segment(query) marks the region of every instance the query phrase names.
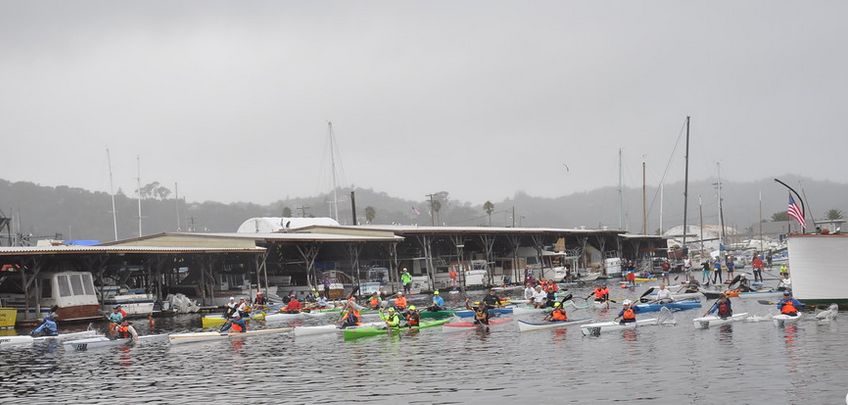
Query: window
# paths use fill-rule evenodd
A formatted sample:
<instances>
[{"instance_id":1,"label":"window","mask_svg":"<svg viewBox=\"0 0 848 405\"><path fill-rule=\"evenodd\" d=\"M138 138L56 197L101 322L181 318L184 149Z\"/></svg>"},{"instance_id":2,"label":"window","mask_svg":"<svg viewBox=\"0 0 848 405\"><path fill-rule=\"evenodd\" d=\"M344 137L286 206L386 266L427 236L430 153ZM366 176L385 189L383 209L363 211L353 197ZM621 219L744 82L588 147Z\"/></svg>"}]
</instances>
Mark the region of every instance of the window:
<instances>
[{"instance_id":1,"label":"window","mask_svg":"<svg viewBox=\"0 0 848 405\"><path fill-rule=\"evenodd\" d=\"M83 275L83 285L85 292L86 295L95 295L95 293L91 274L87 273L86 273L84 274Z\"/></svg>"},{"instance_id":2,"label":"window","mask_svg":"<svg viewBox=\"0 0 848 405\"><path fill-rule=\"evenodd\" d=\"M73 292L73 295L84 295L84 289L83 291L81 276L78 274L74 275L71 275L70 278L71 283Z\"/></svg>"},{"instance_id":3,"label":"window","mask_svg":"<svg viewBox=\"0 0 848 405\"><path fill-rule=\"evenodd\" d=\"M41 291L41 297L44 298L52 298L52 283L50 279L42 279L41 286L40 285Z\"/></svg>"},{"instance_id":4,"label":"window","mask_svg":"<svg viewBox=\"0 0 848 405\"><path fill-rule=\"evenodd\" d=\"M67 276L61 275L63 276L57 276L56 279L59 289L60 297L68 297L72 295L71 293L70 286L67 279Z\"/></svg>"}]
</instances>

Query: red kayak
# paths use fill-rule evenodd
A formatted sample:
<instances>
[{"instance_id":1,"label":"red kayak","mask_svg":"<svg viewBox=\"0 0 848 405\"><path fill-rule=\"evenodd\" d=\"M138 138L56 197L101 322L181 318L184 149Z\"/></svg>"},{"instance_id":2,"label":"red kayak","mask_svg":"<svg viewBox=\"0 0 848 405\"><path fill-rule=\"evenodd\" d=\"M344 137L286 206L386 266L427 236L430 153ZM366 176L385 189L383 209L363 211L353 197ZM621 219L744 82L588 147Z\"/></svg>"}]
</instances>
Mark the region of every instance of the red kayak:
<instances>
[{"instance_id":1,"label":"red kayak","mask_svg":"<svg viewBox=\"0 0 848 405\"><path fill-rule=\"evenodd\" d=\"M459 330L474 328L481 325L476 324L472 321L459 321L455 322L447 323L443 325L443 331ZM493 326L510 322L514 319L508 317L506 318L493 318L489 320L489 326Z\"/></svg>"}]
</instances>

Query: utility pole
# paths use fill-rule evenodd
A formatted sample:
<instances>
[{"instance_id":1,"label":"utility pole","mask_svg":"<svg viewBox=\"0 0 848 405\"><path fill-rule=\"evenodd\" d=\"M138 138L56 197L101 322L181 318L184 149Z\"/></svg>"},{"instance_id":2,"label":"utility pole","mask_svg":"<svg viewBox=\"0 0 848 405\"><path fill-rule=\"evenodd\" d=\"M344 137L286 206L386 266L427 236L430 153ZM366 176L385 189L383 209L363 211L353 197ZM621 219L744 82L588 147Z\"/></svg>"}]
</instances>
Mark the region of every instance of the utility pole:
<instances>
[{"instance_id":1,"label":"utility pole","mask_svg":"<svg viewBox=\"0 0 848 405\"><path fill-rule=\"evenodd\" d=\"M111 199L112 212L113 222L114 236L114 240L118 241L118 235L116 211L116 206L114 190L113 185L113 175L111 161L111 156L109 148L106 148L107 156L107 160L109 172L110 193Z\"/></svg>"},{"instance_id":2,"label":"utility pole","mask_svg":"<svg viewBox=\"0 0 848 405\"><path fill-rule=\"evenodd\" d=\"M356 204L355 201L355 192L351 190L350 195L351 200L352 220L352 225L355 226L357 225Z\"/></svg>"},{"instance_id":3,"label":"utility pole","mask_svg":"<svg viewBox=\"0 0 848 405\"><path fill-rule=\"evenodd\" d=\"M683 210L684 214L683 223L683 235L682 244L685 253L686 251L686 236L688 232L687 226L688 204L688 184L689 162L689 158L690 120L690 116L686 116L686 138L685 161L685 170L684 193L684 205Z\"/></svg>"},{"instance_id":4,"label":"utility pole","mask_svg":"<svg viewBox=\"0 0 848 405\"><path fill-rule=\"evenodd\" d=\"M181 231L181 223L180 210L180 206L179 201L180 203L179 195L178 184L179 183L175 182L175 201L176 211L177 227L177 231Z\"/></svg>"},{"instance_id":5,"label":"utility pole","mask_svg":"<svg viewBox=\"0 0 848 405\"><path fill-rule=\"evenodd\" d=\"M642 235L647 235L647 220L646 197L646 163L643 158L642 166L643 188L642 202L643 214L643 220Z\"/></svg>"},{"instance_id":6,"label":"utility pole","mask_svg":"<svg viewBox=\"0 0 848 405\"><path fill-rule=\"evenodd\" d=\"M703 256L704 248L704 233L703 235L704 230L703 221L702 202L701 195L698 196L699 208L700 229L701 251L701 252Z\"/></svg>"}]
</instances>

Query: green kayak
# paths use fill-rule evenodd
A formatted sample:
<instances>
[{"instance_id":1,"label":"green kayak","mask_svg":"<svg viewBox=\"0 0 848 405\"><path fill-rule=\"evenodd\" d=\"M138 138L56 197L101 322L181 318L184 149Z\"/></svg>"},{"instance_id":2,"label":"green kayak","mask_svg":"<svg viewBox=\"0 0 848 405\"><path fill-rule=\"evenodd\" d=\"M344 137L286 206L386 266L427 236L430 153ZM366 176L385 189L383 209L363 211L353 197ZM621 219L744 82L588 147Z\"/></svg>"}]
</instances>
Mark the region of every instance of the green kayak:
<instances>
[{"instance_id":1,"label":"green kayak","mask_svg":"<svg viewBox=\"0 0 848 405\"><path fill-rule=\"evenodd\" d=\"M442 319L449 318L454 316L454 311L450 310L446 310L432 311L427 310L419 312L422 319L438 319L436 320Z\"/></svg>"},{"instance_id":2,"label":"green kayak","mask_svg":"<svg viewBox=\"0 0 848 405\"><path fill-rule=\"evenodd\" d=\"M422 321L418 328L399 327L401 328L386 329L385 327L362 327L354 329L346 329L343 331L344 339L349 340L370 336L384 335L389 333L394 334L404 333L412 329L420 329L433 327L442 325L450 321L450 318L427 321Z\"/></svg>"}]
</instances>

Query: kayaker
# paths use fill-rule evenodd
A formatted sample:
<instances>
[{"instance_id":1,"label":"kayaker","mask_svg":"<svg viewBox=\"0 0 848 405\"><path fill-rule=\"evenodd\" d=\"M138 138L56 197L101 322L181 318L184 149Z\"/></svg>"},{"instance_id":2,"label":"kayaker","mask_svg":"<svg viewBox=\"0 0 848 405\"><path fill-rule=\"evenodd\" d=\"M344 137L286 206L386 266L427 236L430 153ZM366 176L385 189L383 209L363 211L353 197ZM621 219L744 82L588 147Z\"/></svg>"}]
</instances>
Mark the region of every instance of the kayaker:
<instances>
[{"instance_id":1,"label":"kayaker","mask_svg":"<svg viewBox=\"0 0 848 405\"><path fill-rule=\"evenodd\" d=\"M343 328L357 326L361 324L361 316L359 311L356 307L348 305L345 310L341 317L341 327Z\"/></svg>"},{"instance_id":2,"label":"kayaker","mask_svg":"<svg viewBox=\"0 0 848 405\"><path fill-rule=\"evenodd\" d=\"M784 291L784 297L777 303L777 307L783 315L798 316L798 309L804 306L798 300L794 299L789 291Z\"/></svg>"},{"instance_id":3,"label":"kayaker","mask_svg":"<svg viewBox=\"0 0 848 405\"><path fill-rule=\"evenodd\" d=\"M428 310L433 311L440 311L445 309L445 304L444 300L440 295L439 291L435 290L433 294L432 300L432 304L428 309Z\"/></svg>"},{"instance_id":4,"label":"kayaker","mask_svg":"<svg viewBox=\"0 0 848 405\"><path fill-rule=\"evenodd\" d=\"M411 291L412 277L411 275L406 268L403 268L403 271L400 278L401 282L402 282L403 288L404 293L409 294Z\"/></svg>"},{"instance_id":5,"label":"kayaker","mask_svg":"<svg viewBox=\"0 0 848 405\"><path fill-rule=\"evenodd\" d=\"M496 296L491 288L489 288L486 295L482 298L481 303L485 303L487 306L492 308L499 307L503 304L500 298ZM550 292L547 295L550 300Z\"/></svg>"},{"instance_id":6,"label":"kayaker","mask_svg":"<svg viewBox=\"0 0 848 405\"><path fill-rule=\"evenodd\" d=\"M586 298L587 299L593 295L594 295L594 301L603 303L609 300L609 291L607 287L603 285L598 285L593 292L589 294Z\"/></svg>"},{"instance_id":7,"label":"kayaker","mask_svg":"<svg viewBox=\"0 0 848 405\"><path fill-rule=\"evenodd\" d=\"M301 313L302 309L302 305L296 296L292 296L288 304L284 308L282 312L293 314Z\"/></svg>"},{"instance_id":8,"label":"kayaker","mask_svg":"<svg viewBox=\"0 0 848 405\"><path fill-rule=\"evenodd\" d=\"M779 271L780 276L781 275L786 274L788 275L789 273L788 269L786 265L787 264L781 264Z\"/></svg>"},{"instance_id":9,"label":"kayaker","mask_svg":"<svg viewBox=\"0 0 848 405\"><path fill-rule=\"evenodd\" d=\"M661 283L657 291L656 296L655 303L668 303L673 301L672 293L668 289L665 283Z\"/></svg>"},{"instance_id":10,"label":"kayaker","mask_svg":"<svg viewBox=\"0 0 848 405\"><path fill-rule=\"evenodd\" d=\"M323 296L319 296L317 302L316 301L316 306L319 308L324 308L329 307L329 303L325 297Z\"/></svg>"},{"instance_id":11,"label":"kayaker","mask_svg":"<svg viewBox=\"0 0 848 405\"><path fill-rule=\"evenodd\" d=\"M394 301L394 306L397 310L398 312L402 312L406 310L407 306L407 300L402 292L398 292L396 297Z\"/></svg>"},{"instance_id":12,"label":"kayaker","mask_svg":"<svg viewBox=\"0 0 848 405\"><path fill-rule=\"evenodd\" d=\"M134 327L126 320L123 320L121 324L117 327L116 332L116 339L121 339L132 338L133 342L138 342L138 334Z\"/></svg>"},{"instance_id":13,"label":"kayaker","mask_svg":"<svg viewBox=\"0 0 848 405\"><path fill-rule=\"evenodd\" d=\"M57 321L59 320L58 312L59 310L59 306L57 305L53 305L50 309L49 315L52 320Z\"/></svg>"},{"instance_id":14,"label":"kayaker","mask_svg":"<svg viewBox=\"0 0 848 405\"><path fill-rule=\"evenodd\" d=\"M636 318L635 316L638 311L638 307L632 306L631 300L625 299L622 303L623 308L622 309L614 320L620 320L621 324L636 322Z\"/></svg>"},{"instance_id":15,"label":"kayaker","mask_svg":"<svg viewBox=\"0 0 848 405\"><path fill-rule=\"evenodd\" d=\"M536 291L533 298L533 303L535 308L545 308L547 300L547 295L542 289L542 285L536 285Z\"/></svg>"},{"instance_id":16,"label":"kayaker","mask_svg":"<svg viewBox=\"0 0 848 405\"><path fill-rule=\"evenodd\" d=\"M114 306L113 308L113 312L108 315L107 318L110 322L116 325L120 324L121 322L124 318L123 314L120 311L120 307L118 306Z\"/></svg>"},{"instance_id":17,"label":"kayaker","mask_svg":"<svg viewBox=\"0 0 848 405\"><path fill-rule=\"evenodd\" d=\"M476 307L470 305L470 302L468 298L466 298L465 303L466 309L474 311L474 324L489 325L489 308L485 301L481 301Z\"/></svg>"},{"instance_id":18,"label":"kayaker","mask_svg":"<svg viewBox=\"0 0 848 405\"><path fill-rule=\"evenodd\" d=\"M726 293L722 293L718 299L704 315L706 316L712 313L716 312L718 317L722 319L725 319L733 315L732 306L730 299Z\"/></svg>"},{"instance_id":19,"label":"kayaker","mask_svg":"<svg viewBox=\"0 0 848 405\"><path fill-rule=\"evenodd\" d=\"M122 316L122 318L126 318L128 314L126 310L124 309L122 305L118 304L116 306L121 314Z\"/></svg>"},{"instance_id":20,"label":"kayaker","mask_svg":"<svg viewBox=\"0 0 848 405\"><path fill-rule=\"evenodd\" d=\"M58 335L58 328L56 323L54 319L48 314L42 319L42 323L36 328L31 331L31 335L36 336L42 335L47 336L54 336Z\"/></svg>"},{"instance_id":21,"label":"kayaker","mask_svg":"<svg viewBox=\"0 0 848 405\"><path fill-rule=\"evenodd\" d=\"M317 299L319 295L317 289L313 288L310 294L307 294L304 298L304 302L313 303L317 302Z\"/></svg>"},{"instance_id":22,"label":"kayaker","mask_svg":"<svg viewBox=\"0 0 848 405\"><path fill-rule=\"evenodd\" d=\"M552 306L556 299L556 293L559 289L557 283L552 280L548 280L545 285L545 289L547 296L547 300L548 306ZM491 306L493 306L492 303L487 303ZM491 288L489 291L491 292Z\"/></svg>"},{"instance_id":23,"label":"kayaker","mask_svg":"<svg viewBox=\"0 0 848 405\"><path fill-rule=\"evenodd\" d=\"M549 314L545 316L544 320L552 322L560 322L568 320L567 315L565 310L560 302L555 302L553 307L553 311Z\"/></svg>"},{"instance_id":24,"label":"kayaker","mask_svg":"<svg viewBox=\"0 0 848 405\"><path fill-rule=\"evenodd\" d=\"M420 325L420 315L415 306L411 305L406 315L406 323L408 327L416 327Z\"/></svg>"},{"instance_id":25,"label":"kayaker","mask_svg":"<svg viewBox=\"0 0 848 405\"><path fill-rule=\"evenodd\" d=\"M147 318L148 322L149 329L149 333L153 333L155 329L155 321L153 317L152 313L149 313Z\"/></svg>"},{"instance_id":26,"label":"kayaker","mask_svg":"<svg viewBox=\"0 0 848 405\"><path fill-rule=\"evenodd\" d=\"M529 302L532 303L533 297L535 293L535 289L533 288L532 284L528 283L525 286L524 292L523 294L523 298Z\"/></svg>"},{"instance_id":27,"label":"kayaker","mask_svg":"<svg viewBox=\"0 0 848 405\"><path fill-rule=\"evenodd\" d=\"M369 308L373 310L376 310L380 308L382 301L378 293L374 292L369 299L368 304L369 302Z\"/></svg>"},{"instance_id":28,"label":"kayaker","mask_svg":"<svg viewBox=\"0 0 848 405\"><path fill-rule=\"evenodd\" d=\"M256 306L264 306L266 302L263 292L259 291L256 295L253 304Z\"/></svg>"},{"instance_id":29,"label":"kayaker","mask_svg":"<svg viewBox=\"0 0 848 405\"><path fill-rule=\"evenodd\" d=\"M791 290L791 280L788 273L783 273L779 282L777 288L777 290L782 291Z\"/></svg>"},{"instance_id":30,"label":"kayaker","mask_svg":"<svg viewBox=\"0 0 848 405\"><path fill-rule=\"evenodd\" d=\"M385 321L387 328L396 328L400 326L400 322L401 320L400 316L396 312L394 307L389 307L388 314L384 316L383 312L380 312L380 316Z\"/></svg>"},{"instance_id":31,"label":"kayaker","mask_svg":"<svg viewBox=\"0 0 848 405\"><path fill-rule=\"evenodd\" d=\"M740 275L736 277L739 277L739 285L738 290L741 292L749 292L753 291L749 283L749 280L744 275L740 274Z\"/></svg>"},{"instance_id":32,"label":"kayaker","mask_svg":"<svg viewBox=\"0 0 848 405\"><path fill-rule=\"evenodd\" d=\"M238 305L236 302L234 297L229 297L228 303L226 304L224 317L225 319L229 319L236 312Z\"/></svg>"},{"instance_id":33,"label":"kayaker","mask_svg":"<svg viewBox=\"0 0 848 405\"><path fill-rule=\"evenodd\" d=\"M232 318L229 318L219 331L221 333L226 333L231 327L235 332L239 332L243 333L247 331L247 325L245 320L238 311L233 313Z\"/></svg>"},{"instance_id":34,"label":"kayaker","mask_svg":"<svg viewBox=\"0 0 848 405\"><path fill-rule=\"evenodd\" d=\"M236 310L241 318L245 318L249 316L251 309L249 306L245 297L241 297L239 301L239 304Z\"/></svg>"},{"instance_id":35,"label":"kayaker","mask_svg":"<svg viewBox=\"0 0 848 405\"><path fill-rule=\"evenodd\" d=\"M693 275L690 274L686 277L688 278L687 283L686 283L682 286L685 290L684 289L685 293L694 293L698 292L700 287L700 283L697 281Z\"/></svg>"}]
</instances>

